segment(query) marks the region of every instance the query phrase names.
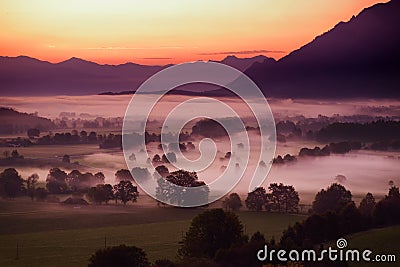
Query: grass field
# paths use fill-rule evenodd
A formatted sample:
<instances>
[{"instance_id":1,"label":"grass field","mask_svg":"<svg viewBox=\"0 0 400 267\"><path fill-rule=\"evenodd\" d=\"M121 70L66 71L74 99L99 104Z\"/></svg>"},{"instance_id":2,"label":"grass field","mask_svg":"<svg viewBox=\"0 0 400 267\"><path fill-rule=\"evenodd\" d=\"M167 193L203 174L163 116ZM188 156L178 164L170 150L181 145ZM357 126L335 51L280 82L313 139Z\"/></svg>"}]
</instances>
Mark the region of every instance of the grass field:
<instances>
[{"instance_id":1,"label":"grass field","mask_svg":"<svg viewBox=\"0 0 400 267\"><path fill-rule=\"evenodd\" d=\"M350 261L348 266L354 267L373 266L386 267L390 267L399 266L400 256L399 244L400 236L400 225L396 225L398 226L394 226L383 228L378 228L365 231L354 234L344 237L347 241L347 245L344 250L352 250L357 249L360 253L360 262ZM375 255L395 255L396 258L396 262L378 262L374 261L374 260ZM363 261L361 258L362 252L367 249L373 253L369 256L373 262L369 262ZM326 244L326 248L330 245L333 249L337 249L336 241L331 241Z\"/></svg>"},{"instance_id":2,"label":"grass field","mask_svg":"<svg viewBox=\"0 0 400 267\"><path fill-rule=\"evenodd\" d=\"M140 202L126 207L112 205L77 207L55 204L31 202L25 200L0 201L0 266L86 266L88 258L96 250L105 246L124 244L135 245L144 249L151 261L164 257L174 259L183 234L187 229L192 218L203 211L203 209L187 209L140 206ZM259 230L269 238L273 236L279 238L280 234L288 225L303 219L303 216L297 215L270 214L263 212L254 212L242 211L237 213L245 228L245 232L249 235Z\"/></svg>"},{"instance_id":3,"label":"grass field","mask_svg":"<svg viewBox=\"0 0 400 267\"><path fill-rule=\"evenodd\" d=\"M364 232L359 233L349 236L347 240L349 245L348 248L355 249L363 250L368 249L374 253L371 255L378 255L376 254L387 255L392 254L396 255L396 262L385 262L358 263L352 262L349 266L377 266L381 267L392 266L400 266L400 243L399 245L400 237L400 225L396 226L390 227L385 228L375 229Z\"/></svg>"}]
</instances>

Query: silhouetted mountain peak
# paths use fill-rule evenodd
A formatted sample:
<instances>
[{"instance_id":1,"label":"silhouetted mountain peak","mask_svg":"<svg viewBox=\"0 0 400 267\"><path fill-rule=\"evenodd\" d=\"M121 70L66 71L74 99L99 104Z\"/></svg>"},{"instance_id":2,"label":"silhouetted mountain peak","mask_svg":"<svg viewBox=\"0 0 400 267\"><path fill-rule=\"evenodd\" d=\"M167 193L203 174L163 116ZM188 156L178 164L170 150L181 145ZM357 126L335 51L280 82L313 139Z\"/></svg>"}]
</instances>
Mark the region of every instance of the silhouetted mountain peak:
<instances>
[{"instance_id":1,"label":"silhouetted mountain peak","mask_svg":"<svg viewBox=\"0 0 400 267\"><path fill-rule=\"evenodd\" d=\"M275 62L275 59L260 55L248 58L238 58L238 57L234 55L230 55L226 57L219 63L222 63L228 65L237 69L241 71L245 71L248 68L255 63L259 63L268 61L269 62Z\"/></svg>"},{"instance_id":2,"label":"silhouetted mountain peak","mask_svg":"<svg viewBox=\"0 0 400 267\"><path fill-rule=\"evenodd\" d=\"M400 24L400 0L393 0L387 3L381 3L365 9L356 16L352 17L348 22L340 22L330 30L318 36L314 40L289 54L281 59L275 64L264 63L252 65L246 72L262 89L266 95L286 97L361 97L365 96L372 97L388 97L399 96L398 85L400 81L400 49L400 36L397 31Z\"/></svg>"},{"instance_id":3,"label":"silhouetted mountain peak","mask_svg":"<svg viewBox=\"0 0 400 267\"><path fill-rule=\"evenodd\" d=\"M98 64L90 61L75 57L71 57L71 58L61 62L57 63L57 65L62 65L66 66L67 64L68 66L75 65L100 65Z\"/></svg>"}]
</instances>

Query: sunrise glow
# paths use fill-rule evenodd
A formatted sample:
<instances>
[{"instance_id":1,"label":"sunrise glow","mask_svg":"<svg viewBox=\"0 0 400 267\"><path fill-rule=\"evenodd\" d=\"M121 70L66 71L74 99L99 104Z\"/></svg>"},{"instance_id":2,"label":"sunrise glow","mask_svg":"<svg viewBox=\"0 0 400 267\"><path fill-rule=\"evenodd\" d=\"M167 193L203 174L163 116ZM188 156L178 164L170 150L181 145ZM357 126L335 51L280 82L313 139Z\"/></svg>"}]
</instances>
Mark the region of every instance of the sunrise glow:
<instances>
[{"instance_id":1,"label":"sunrise glow","mask_svg":"<svg viewBox=\"0 0 400 267\"><path fill-rule=\"evenodd\" d=\"M210 0L200 1L158 0L142 1L118 0L114 1L102 0L39 0L35 1L5 0L0 3L1 16L0 54L4 56L26 55L53 62L61 61L74 56L102 63L116 64L131 61L146 64L163 64L197 60L220 59L231 53L241 57L263 54L277 59L298 48L332 27L339 21L346 21L366 7L382 1L373 0L363 1L322 1L318 0L302 1L287 0L279 1L234 1L230 0L214 1Z\"/></svg>"}]
</instances>

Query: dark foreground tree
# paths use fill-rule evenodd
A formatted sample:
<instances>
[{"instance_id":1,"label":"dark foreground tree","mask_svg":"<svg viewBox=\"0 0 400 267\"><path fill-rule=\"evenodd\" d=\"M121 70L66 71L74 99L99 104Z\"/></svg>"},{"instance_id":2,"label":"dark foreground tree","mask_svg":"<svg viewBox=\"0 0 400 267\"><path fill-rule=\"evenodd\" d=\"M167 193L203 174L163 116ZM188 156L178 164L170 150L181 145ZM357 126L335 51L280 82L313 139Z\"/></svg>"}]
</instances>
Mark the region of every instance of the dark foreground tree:
<instances>
[{"instance_id":1,"label":"dark foreground tree","mask_svg":"<svg viewBox=\"0 0 400 267\"><path fill-rule=\"evenodd\" d=\"M196 216L192 221L189 229L186 233L183 239L182 247L179 249L178 254L183 257L209 258L213 258L218 250L241 245L247 240L243 234L243 227L237 216L233 213L224 211L221 209L211 209L213 210L208 210Z\"/></svg>"},{"instance_id":2,"label":"dark foreground tree","mask_svg":"<svg viewBox=\"0 0 400 267\"><path fill-rule=\"evenodd\" d=\"M23 185L24 181L19 174L14 168L8 168L3 171L0 175L0 196L13 198L15 197L22 192L24 188Z\"/></svg>"},{"instance_id":3,"label":"dark foreground tree","mask_svg":"<svg viewBox=\"0 0 400 267\"><path fill-rule=\"evenodd\" d=\"M352 196L351 192L342 185L335 183L325 189L327 190L323 189L315 195L315 200L313 201L312 210L314 213L321 214L331 211L333 212L338 211L344 207L348 204L352 202Z\"/></svg>"},{"instance_id":4,"label":"dark foreground tree","mask_svg":"<svg viewBox=\"0 0 400 267\"><path fill-rule=\"evenodd\" d=\"M120 267L150 267L150 264L148 260L145 252L140 248L133 246L120 245L118 246L105 248L97 251L90 257L88 267L107 267L111 266Z\"/></svg>"},{"instance_id":5,"label":"dark foreground tree","mask_svg":"<svg viewBox=\"0 0 400 267\"><path fill-rule=\"evenodd\" d=\"M366 195L361 201L359 206L359 210L361 214L365 217L369 217L368 218L372 216L373 210L376 204L375 200L372 194L371 193L367 193Z\"/></svg>"},{"instance_id":6,"label":"dark foreground tree","mask_svg":"<svg viewBox=\"0 0 400 267\"><path fill-rule=\"evenodd\" d=\"M393 185L392 185L389 191L387 196L376 204L373 214L373 218L376 224L380 226L383 225L389 225L400 224L400 195L399 188Z\"/></svg>"}]
</instances>

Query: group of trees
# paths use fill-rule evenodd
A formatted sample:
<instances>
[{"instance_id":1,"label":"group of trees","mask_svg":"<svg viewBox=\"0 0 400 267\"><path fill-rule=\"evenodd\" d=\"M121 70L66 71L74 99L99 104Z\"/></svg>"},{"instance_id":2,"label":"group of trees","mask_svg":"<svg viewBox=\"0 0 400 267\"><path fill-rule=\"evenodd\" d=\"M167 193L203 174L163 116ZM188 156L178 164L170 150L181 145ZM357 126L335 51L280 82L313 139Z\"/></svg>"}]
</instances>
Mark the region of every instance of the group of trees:
<instances>
[{"instance_id":1,"label":"group of trees","mask_svg":"<svg viewBox=\"0 0 400 267\"><path fill-rule=\"evenodd\" d=\"M399 188L393 185L390 188L387 196L383 199L377 202L371 193L367 193L365 197L361 200L360 205L357 207L352 199L351 192L343 186L339 184L333 184L326 189L321 190L316 196L312 206L311 214L305 221L296 223L294 226L290 226L283 234L280 241L280 246L289 249L297 248L303 249L353 233L369 229L376 226L386 226L400 223L400 199Z\"/></svg>"},{"instance_id":2,"label":"group of trees","mask_svg":"<svg viewBox=\"0 0 400 267\"><path fill-rule=\"evenodd\" d=\"M50 169L46 179L46 187L49 193L55 194L59 194L77 192L86 193L90 187L94 186L98 184L103 184L105 179L104 173L100 172L93 174L89 172L82 173L78 170L73 170L69 173L57 168Z\"/></svg>"},{"instance_id":3,"label":"group of trees","mask_svg":"<svg viewBox=\"0 0 400 267\"><path fill-rule=\"evenodd\" d=\"M239 195L236 193L231 193L230 195L223 200L222 204L223 208L227 211L236 211L240 209L243 205Z\"/></svg>"},{"instance_id":4,"label":"group of trees","mask_svg":"<svg viewBox=\"0 0 400 267\"><path fill-rule=\"evenodd\" d=\"M377 121L361 124L363 123L339 123L339 122L330 124L324 127L317 132L315 136L317 140L322 142L343 141L351 140L355 141L368 142L396 139L400 136L400 121L391 121L377 120Z\"/></svg>"},{"instance_id":5,"label":"group of trees","mask_svg":"<svg viewBox=\"0 0 400 267\"><path fill-rule=\"evenodd\" d=\"M37 139L36 143L42 145L49 145L78 144L91 144L101 142L108 137L105 135L97 135L97 133L93 131L89 133L85 131L80 132L73 130L74 131L63 133L57 133L53 134L51 133L43 136ZM27 136L29 136L29 131Z\"/></svg>"},{"instance_id":6,"label":"group of trees","mask_svg":"<svg viewBox=\"0 0 400 267\"><path fill-rule=\"evenodd\" d=\"M342 141L344 142L332 143L328 144L330 145L325 145L321 150L321 148L317 146L313 149L307 148L301 148L299 152L299 156L328 156L332 153L337 154L344 154L349 152L352 150L358 150L362 148L362 146L361 142L355 141Z\"/></svg>"},{"instance_id":7,"label":"group of trees","mask_svg":"<svg viewBox=\"0 0 400 267\"><path fill-rule=\"evenodd\" d=\"M117 171L116 175L121 181L113 186L110 184L104 184L105 176L100 172L93 174L89 172L82 173L76 169L68 173L58 168L54 168L50 169L46 181L46 188L38 187L39 177L37 174L32 174L25 181L15 168L9 168L0 173L0 197L13 198L24 195L28 196L32 199L42 200L46 198L48 194L68 194L75 193L86 194L89 200L97 204L107 203L111 200L115 200L116 204L119 200L125 205L130 201L135 202L139 195L137 187L133 185L131 179L126 174L126 170L121 170ZM126 176L122 177L123 173Z\"/></svg>"},{"instance_id":8,"label":"group of trees","mask_svg":"<svg viewBox=\"0 0 400 267\"><path fill-rule=\"evenodd\" d=\"M14 149L10 154L10 152L6 150L7 151L3 151L3 153L4 159L9 160L22 159L25 157L19 153L18 150Z\"/></svg>"},{"instance_id":9,"label":"group of trees","mask_svg":"<svg viewBox=\"0 0 400 267\"><path fill-rule=\"evenodd\" d=\"M123 180L113 186L110 184L99 184L94 187L92 187L88 190L87 195L88 199L92 202L98 204L102 204L103 202L107 204L111 200L115 200L116 204L120 200L125 206L129 201L136 202L139 195L139 193L136 186L133 185L131 181Z\"/></svg>"},{"instance_id":10,"label":"group of trees","mask_svg":"<svg viewBox=\"0 0 400 267\"><path fill-rule=\"evenodd\" d=\"M299 201L299 197L298 193L292 185L285 185L281 183L279 184L275 183L271 183L268 189L271 193L267 193L263 187L258 187L253 191L249 193L245 201L246 206L249 210L256 211L261 211L264 207L267 211L276 212L282 212L289 213L298 212Z\"/></svg>"},{"instance_id":11,"label":"group of trees","mask_svg":"<svg viewBox=\"0 0 400 267\"><path fill-rule=\"evenodd\" d=\"M297 158L293 155L287 154L283 157L280 155L279 155L275 158L273 159L273 163L276 164L282 164L286 163L293 162L297 161Z\"/></svg>"},{"instance_id":12,"label":"group of trees","mask_svg":"<svg viewBox=\"0 0 400 267\"><path fill-rule=\"evenodd\" d=\"M218 209L207 210L193 218L190 227L183 237L176 261L164 259L156 260L153 265L149 263L144 251L136 247L128 247L124 245L99 250L91 257L89 266L107 266L107 263L124 261L131 266L173 267L190 266L212 267L216 266L233 267L252 266L261 267L264 263L259 261L255 255L266 243L269 250L296 249L301 253L304 249L316 248L323 249L322 243L375 226L400 224L400 196L399 189L391 182L388 195L377 203L371 193L366 194L357 207L353 201L351 192L339 184L333 184L317 193L313 202L310 216L305 220L287 228L277 242L274 238L268 240L259 232L254 233L250 238L244 234L243 226L236 214L227 210L239 210L241 203L240 197L235 193L230 194L223 202L226 210ZM252 203L255 210L261 210L265 205L265 199L270 199L270 208L279 211L289 211L291 207L296 207L287 203L288 198L298 203L298 196L293 187L275 183L270 185L268 194L262 186L249 194L245 205ZM323 262L324 266L337 266L338 262ZM273 264L281 264L277 260Z\"/></svg>"},{"instance_id":13,"label":"group of trees","mask_svg":"<svg viewBox=\"0 0 400 267\"><path fill-rule=\"evenodd\" d=\"M176 154L173 152L168 152L167 154L163 154L160 158L160 155L159 154L155 154L152 159L152 163L154 164L167 163L175 163L177 160Z\"/></svg>"},{"instance_id":14,"label":"group of trees","mask_svg":"<svg viewBox=\"0 0 400 267\"><path fill-rule=\"evenodd\" d=\"M33 200L34 198L42 200L47 197L47 191L43 188L37 188L38 181L39 177L37 174L33 174L25 180L23 179L16 169L12 168L8 168L0 173L0 197L9 198L14 198L18 196L25 195L29 196Z\"/></svg>"},{"instance_id":15,"label":"group of trees","mask_svg":"<svg viewBox=\"0 0 400 267\"><path fill-rule=\"evenodd\" d=\"M156 175L158 185L156 189L156 193L157 199L161 201L161 202L175 204L181 206L191 206L197 203L207 203L209 191L209 189L203 181L199 181L198 177L196 172L189 172L184 170L180 170L169 173L168 169L164 166L159 168L155 170L159 173Z\"/></svg>"}]
</instances>

